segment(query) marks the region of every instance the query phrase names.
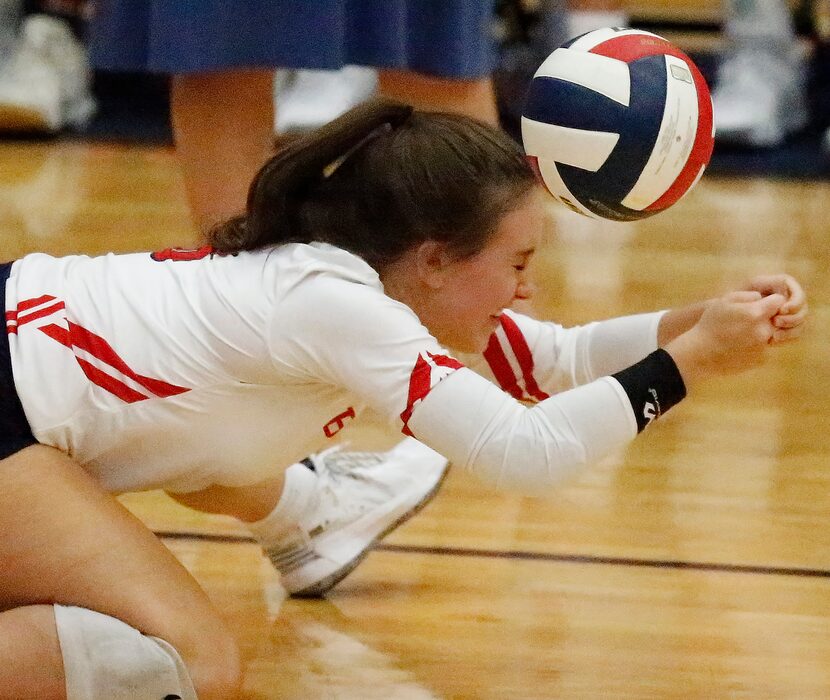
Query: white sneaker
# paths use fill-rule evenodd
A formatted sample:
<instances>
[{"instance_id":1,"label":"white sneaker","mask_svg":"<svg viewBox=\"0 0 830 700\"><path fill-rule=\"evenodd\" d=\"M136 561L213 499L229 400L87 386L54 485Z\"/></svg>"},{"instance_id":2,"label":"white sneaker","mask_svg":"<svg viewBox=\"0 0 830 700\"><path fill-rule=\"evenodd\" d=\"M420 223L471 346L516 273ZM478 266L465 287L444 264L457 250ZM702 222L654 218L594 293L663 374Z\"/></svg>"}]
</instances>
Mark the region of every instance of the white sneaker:
<instances>
[{"instance_id":1,"label":"white sneaker","mask_svg":"<svg viewBox=\"0 0 830 700\"><path fill-rule=\"evenodd\" d=\"M289 594L301 597L321 596L352 571L368 553L374 544L425 506L437 492L448 469L447 459L413 439L407 438L390 451L383 453L337 451L336 447L309 458L317 479L316 503L298 525L287 533L280 543L264 551L281 575L281 583Z\"/></svg>"},{"instance_id":2,"label":"white sneaker","mask_svg":"<svg viewBox=\"0 0 830 700\"><path fill-rule=\"evenodd\" d=\"M96 104L90 93L91 73L85 49L74 36L68 23L59 19L43 15L32 15L25 20L11 58L0 67L0 130L56 132L67 126L84 128L96 111Z\"/></svg>"},{"instance_id":3,"label":"white sneaker","mask_svg":"<svg viewBox=\"0 0 830 700\"><path fill-rule=\"evenodd\" d=\"M718 141L754 147L774 147L780 145L789 136L805 126L808 118L806 95L806 63L801 47L795 47L786 54L758 47L740 48L725 60L719 69L717 82L712 95L716 136Z\"/></svg>"},{"instance_id":4,"label":"white sneaker","mask_svg":"<svg viewBox=\"0 0 830 700\"><path fill-rule=\"evenodd\" d=\"M377 88L377 72L370 68L349 65L339 70L297 70L286 76L280 70L275 85L275 128L278 133L293 133L315 129L329 122L372 96Z\"/></svg>"}]
</instances>

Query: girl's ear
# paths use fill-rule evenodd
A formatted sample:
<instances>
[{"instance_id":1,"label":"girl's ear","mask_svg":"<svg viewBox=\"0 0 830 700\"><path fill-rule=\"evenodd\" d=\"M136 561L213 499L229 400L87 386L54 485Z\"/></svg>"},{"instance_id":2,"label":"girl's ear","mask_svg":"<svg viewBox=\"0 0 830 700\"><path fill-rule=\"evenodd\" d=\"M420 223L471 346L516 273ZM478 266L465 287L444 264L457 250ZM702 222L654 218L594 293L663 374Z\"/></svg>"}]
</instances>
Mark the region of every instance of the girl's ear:
<instances>
[{"instance_id":1,"label":"girl's ear","mask_svg":"<svg viewBox=\"0 0 830 700\"><path fill-rule=\"evenodd\" d=\"M446 274L453 262L454 258L449 251L446 244L438 241L429 240L420 244L416 249L414 258L418 276L429 288L438 290L443 287L446 282L447 274Z\"/></svg>"}]
</instances>

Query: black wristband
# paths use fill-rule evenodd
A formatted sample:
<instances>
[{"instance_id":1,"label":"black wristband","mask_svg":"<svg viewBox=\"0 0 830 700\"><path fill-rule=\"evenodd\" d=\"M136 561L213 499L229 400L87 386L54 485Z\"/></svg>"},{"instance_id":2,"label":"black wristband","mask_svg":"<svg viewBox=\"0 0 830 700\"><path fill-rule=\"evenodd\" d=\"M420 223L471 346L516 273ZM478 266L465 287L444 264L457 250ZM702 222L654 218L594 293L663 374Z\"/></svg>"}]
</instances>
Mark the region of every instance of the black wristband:
<instances>
[{"instance_id":1,"label":"black wristband","mask_svg":"<svg viewBox=\"0 0 830 700\"><path fill-rule=\"evenodd\" d=\"M686 395L686 389L681 375L673 359L669 353L660 348L639 362L619 372L612 375L623 387L631 403L637 423L639 433L650 423L683 399Z\"/></svg>"}]
</instances>

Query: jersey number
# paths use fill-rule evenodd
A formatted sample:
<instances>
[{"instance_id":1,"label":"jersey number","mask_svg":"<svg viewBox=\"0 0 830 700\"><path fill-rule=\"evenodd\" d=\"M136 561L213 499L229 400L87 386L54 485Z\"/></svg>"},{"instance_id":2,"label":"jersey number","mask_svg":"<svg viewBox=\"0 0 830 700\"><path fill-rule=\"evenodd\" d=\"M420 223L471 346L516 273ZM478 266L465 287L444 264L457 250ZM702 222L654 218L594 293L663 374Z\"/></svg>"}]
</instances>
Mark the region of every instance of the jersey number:
<instances>
[{"instance_id":1,"label":"jersey number","mask_svg":"<svg viewBox=\"0 0 830 700\"><path fill-rule=\"evenodd\" d=\"M331 419L323 428L324 433L327 438L331 438L344 428L346 419L355 419L355 412L353 407L349 407L343 412Z\"/></svg>"},{"instance_id":2,"label":"jersey number","mask_svg":"<svg viewBox=\"0 0 830 700\"><path fill-rule=\"evenodd\" d=\"M199 248L192 249L176 248L169 248L151 253L151 258L155 261L189 261L200 260L206 257L216 255L223 255L225 254L215 252L212 246L206 245Z\"/></svg>"}]
</instances>

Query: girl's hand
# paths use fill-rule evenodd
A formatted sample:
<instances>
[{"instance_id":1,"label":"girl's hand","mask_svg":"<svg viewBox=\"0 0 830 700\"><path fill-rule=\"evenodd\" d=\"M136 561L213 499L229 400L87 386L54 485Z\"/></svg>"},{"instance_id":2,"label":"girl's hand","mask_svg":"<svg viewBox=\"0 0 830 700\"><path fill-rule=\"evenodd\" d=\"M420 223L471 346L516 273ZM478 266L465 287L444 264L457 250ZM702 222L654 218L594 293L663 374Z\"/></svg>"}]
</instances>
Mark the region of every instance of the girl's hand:
<instances>
[{"instance_id":1,"label":"girl's hand","mask_svg":"<svg viewBox=\"0 0 830 700\"><path fill-rule=\"evenodd\" d=\"M732 292L709 302L697 323L690 329L667 344L665 348L673 357L687 385L705 377L736 373L762 365L769 347L779 329L773 322L789 299L782 294L775 292L764 295L760 290Z\"/></svg>"},{"instance_id":2,"label":"girl's hand","mask_svg":"<svg viewBox=\"0 0 830 700\"><path fill-rule=\"evenodd\" d=\"M763 275L751 279L744 288L747 291L755 291L764 296L779 294L786 299L772 321L775 330L769 342L777 344L793 340L799 337L808 312L808 307L805 293L800 285L791 275L783 274Z\"/></svg>"}]
</instances>

